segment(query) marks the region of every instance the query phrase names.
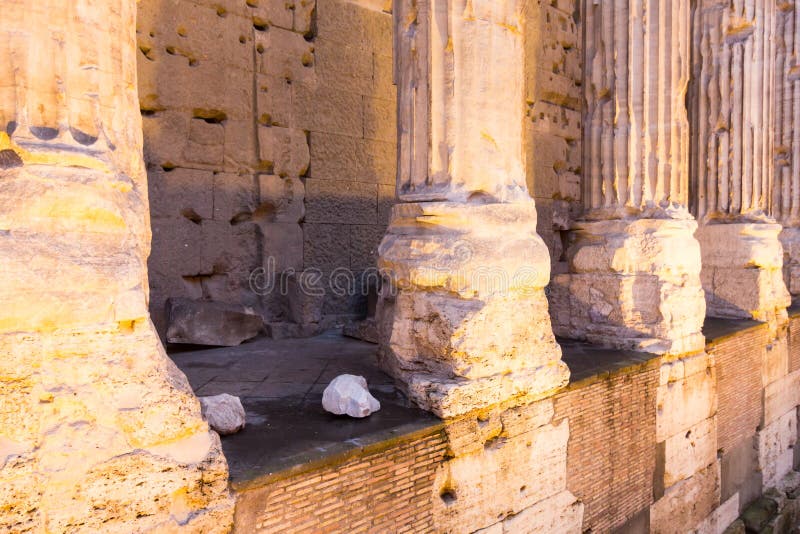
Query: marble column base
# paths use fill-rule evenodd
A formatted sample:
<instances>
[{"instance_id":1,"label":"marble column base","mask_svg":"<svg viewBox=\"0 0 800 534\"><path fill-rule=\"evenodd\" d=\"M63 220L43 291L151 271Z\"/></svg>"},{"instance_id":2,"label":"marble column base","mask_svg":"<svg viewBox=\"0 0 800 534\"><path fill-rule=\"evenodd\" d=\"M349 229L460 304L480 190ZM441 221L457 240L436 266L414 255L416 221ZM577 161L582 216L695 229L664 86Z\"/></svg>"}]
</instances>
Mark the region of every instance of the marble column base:
<instances>
[{"instance_id":1,"label":"marble column base","mask_svg":"<svg viewBox=\"0 0 800 534\"><path fill-rule=\"evenodd\" d=\"M783 248L778 237L782 229L779 224L763 223L721 223L700 226L696 234L701 246L703 266L701 277L706 295L708 315L712 317L752 319L768 322L786 320L786 309L792 301L783 279Z\"/></svg>"},{"instance_id":2,"label":"marble column base","mask_svg":"<svg viewBox=\"0 0 800 534\"><path fill-rule=\"evenodd\" d=\"M532 201L523 203L470 204L439 202L398 204L393 209L392 220L379 249L379 265L385 280L377 312L380 344L379 359L384 369L397 379L413 402L441 417L451 417L490 406L524 404L550 395L567 384L569 373L552 332L544 289L549 279L550 260L546 246L536 232L536 211Z\"/></svg>"},{"instance_id":3,"label":"marble column base","mask_svg":"<svg viewBox=\"0 0 800 534\"><path fill-rule=\"evenodd\" d=\"M576 224L573 231L573 242L567 252L570 273L555 276L550 286L553 326L556 334L568 338L585 340L611 348L677 355L703 351L704 339L701 330L705 314L705 305L700 278L700 248L693 235L698 223L688 217L681 219L648 219L591 221Z\"/></svg>"}]
</instances>

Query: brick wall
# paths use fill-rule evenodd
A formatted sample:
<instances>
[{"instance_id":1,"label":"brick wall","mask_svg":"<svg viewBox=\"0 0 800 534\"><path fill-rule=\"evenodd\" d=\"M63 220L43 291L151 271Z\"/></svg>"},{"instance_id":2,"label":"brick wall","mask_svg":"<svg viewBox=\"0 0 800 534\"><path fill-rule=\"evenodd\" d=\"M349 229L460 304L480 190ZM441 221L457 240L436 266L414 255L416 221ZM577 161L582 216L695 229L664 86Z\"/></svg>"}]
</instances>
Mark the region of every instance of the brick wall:
<instances>
[{"instance_id":1,"label":"brick wall","mask_svg":"<svg viewBox=\"0 0 800 534\"><path fill-rule=\"evenodd\" d=\"M763 328L753 328L708 345L707 351L715 357L717 372L717 445L723 452L731 450L744 439L752 437L756 432L761 422L762 414L762 380L761 376L762 358L767 341L768 329Z\"/></svg>"},{"instance_id":2,"label":"brick wall","mask_svg":"<svg viewBox=\"0 0 800 534\"><path fill-rule=\"evenodd\" d=\"M677 451L656 443L657 395L662 372L660 357L581 380L554 397L551 419L547 400L514 409L491 411L448 422L446 432L440 429L396 441L302 473L275 478L262 487L240 492L236 519L239 532L401 531L428 532L436 526L457 529L478 522L482 526L513 519L515 507L527 507L544 517L538 505L550 502L542 497L523 502L528 495L559 484L558 468L563 468L564 448L540 446L566 427L566 488L583 503L582 531L671 531L679 524L674 518L712 530L726 526L789 467L784 464L793 451L778 443L788 439L780 427L796 414L791 409L770 426L760 428L764 390L762 376L771 365L766 346L779 347L781 338L772 340L766 326L754 326L708 344L709 357L699 356L700 360L714 362L717 399L716 427L710 419L717 461L702 464L690 439L684 464L671 457L671 468L696 465L702 468L664 490L667 456ZM688 414L697 406L678 402L697 403L698 398L676 391L669 409ZM707 375L692 362L692 376ZM790 321L790 336L800 321L800 317ZM789 354L796 352L796 336L789 346ZM469 485L461 484L465 478L478 481ZM530 449L537 438L540 445Z\"/></svg>"},{"instance_id":3,"label":"brick wall","mask_svg":"<svg viewBox=\"0 0 800 534\"><path fill-rule=\"evenodd\" d=\"M428 532L432 530L432 498L440 498L434 487L435 468L444 460L446 445L441 426L411 437L389 442L353 456L343 462L333 462L323 467L272 481L261 487L240 492L237 498L235 529L236 533L367 532Z\"/></svg>"},{"instance_id":4,"label":"brick wall","mask_svg":"<svg viewBox=\"0 0 800 534\"><path fill-rule=\"evenodd\" d=\"M567 464L567 487L584 505L583 531L590 529L594 532L606 532L625 523L652 503L655 462L656 394L659 377L658 360L654 359L644 365L590 384L573 386L555 397L555 418L568 418L570 427Z\"/></svg>"}]
</instances>

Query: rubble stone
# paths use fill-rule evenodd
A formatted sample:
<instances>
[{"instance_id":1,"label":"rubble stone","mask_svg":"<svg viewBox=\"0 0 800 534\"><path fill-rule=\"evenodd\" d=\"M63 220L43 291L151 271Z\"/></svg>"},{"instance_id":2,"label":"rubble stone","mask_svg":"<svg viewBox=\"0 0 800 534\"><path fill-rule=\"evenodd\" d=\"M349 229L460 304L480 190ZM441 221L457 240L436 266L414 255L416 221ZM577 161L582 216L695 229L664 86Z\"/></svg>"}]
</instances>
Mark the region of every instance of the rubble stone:
<instances>
[{"instance_id":1,"label":"rubble stone","mask_svg":"<svg viewBox=\"0 0 800 534\"><path fill-rule=\"evenodd\" d=\"M210 427L221 435L228 435L233 434L243 429L246 422L245 415L245 411L239 398L230 394L224 393L219 395L199 397L203 417L207 420Z\"/></svg>"},{"instance_id":2,"label":"rubble stone","mask_svg":"<svg viewBox=\"0 0 800 534\"><path fill-rule=\"evenodd\" d=\"M346 415L356 418L366 417L380 409L380 402L369 393L366 380L360 376L344 374L333 379L323 392L322 401L323 408L328 412L338 415Z\"/></svg>"}]
</instances>

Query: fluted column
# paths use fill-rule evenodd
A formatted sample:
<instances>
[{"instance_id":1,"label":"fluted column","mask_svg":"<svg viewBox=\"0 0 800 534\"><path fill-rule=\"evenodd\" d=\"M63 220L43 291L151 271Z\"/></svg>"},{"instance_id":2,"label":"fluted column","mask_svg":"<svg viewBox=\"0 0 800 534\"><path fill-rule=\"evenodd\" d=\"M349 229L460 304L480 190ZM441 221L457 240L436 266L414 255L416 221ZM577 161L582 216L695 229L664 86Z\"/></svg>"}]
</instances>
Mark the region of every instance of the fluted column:
<instances>
[{"instance_id":1,"label":"fluted column","mask_svg":"<svg viewBox=\"0 0 800 534\"><path fill-rule=\"evenodd\" d=\"M701 246L703 262L702 276L709 316L768 320L785 317L789 297L782 279L783 252L778 236L781 228L769 214L773 181L775 90L775 26L776 4L774 0L699 0L693 14L693 72L690 99L693 150L691 165L692 208L701 225L697 233Z\"/></svg>"},{"instance_id":2,"label":"fluted column","mask_svg":"<svg viewBox=\"0 0 800 534\"><path fill-rule=\"evenodd\" d=\"M776 18L775 42L776 50L775 76L774 179L771 202L772 214L783 227L779 236L783 249L783 265L784 281L792 297L800 296L800 66L798 62L800 51L800 10L796 0L780 3Z\"/></svg>"},{"instance_id":3,"label":"fluted column","mask_svg":"<svg viewBox=\"0 0 800 534\"><path fill-rule=\"evenodd\" d=\"M573 243L567 252L571 273L555 277L552 288L553 314L556 332L567 337L580 338L609 346L663 353L683 353L702 350L703 295L700 283L700 251L693 234L697 224L688 212L688 122L684 101L689 78L690 52L690 1L656 2L641 0L585 0L582 5L584 20L584 87L586 100L583 146L584 215L573 227Z\"/></svg>"},{"instance_id":4,"label":"fluted column","mask_svg":"<svg viewBox=\"0 0 800 534\"><path fill-rule=\"evenodd\" d=\"M543 288L549 281L549 255L536 231L536 210L526 188L523 152L524 91L523 0L473 2L466 0L395 0L395 79L398 89L398 203L394 208L390 226L379 249L379 264L386 278L379 313L381 340L380 356L384 368L404 385L412 401L444 418L495 404L519 404L549 395L567 382L568 374L552 332Z\"/></svg>"},{"instance_id":5,"label":"fluted column","mask_svg":"<svg viewBox=\"0 0 800 534\"><path fill-rule=\"evenodd\" d=\"M146 263L150 239L146 177L142 155L142 133L136 79L135 0L3 0L0 23L0 411L0 532L65 532L224 531L232 525L233 502L227 490L227 468L216 434L210 431L186 379L165 354L148 316Z\"/></svg>"}]
</instances>

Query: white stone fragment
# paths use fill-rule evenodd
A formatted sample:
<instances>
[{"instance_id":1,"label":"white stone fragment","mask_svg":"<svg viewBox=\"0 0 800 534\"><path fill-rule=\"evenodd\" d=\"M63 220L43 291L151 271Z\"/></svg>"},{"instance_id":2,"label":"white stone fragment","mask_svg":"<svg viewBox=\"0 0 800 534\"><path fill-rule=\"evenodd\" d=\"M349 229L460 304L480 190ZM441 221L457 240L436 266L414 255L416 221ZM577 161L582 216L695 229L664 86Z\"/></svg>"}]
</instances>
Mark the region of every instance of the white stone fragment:
<instances>
[{"instance_id":1,"label":"white stone fragment","mask_svg":"<svg viewBox=\"0 0 800 534\"><path fill-rule=\"evenodd\" d=\"M244 428L245 424L245 411L239 398L230 394L224 393L215 396L199 397L202 413L211 428L222 435L234 434Z\"/></svg>"},{"instance_id":2,"label":"white stone fragment","mask_svg":"<svg viewBox=\"0 0 800 534\"><path fill-rule=\"evenodd\" d=\"M323 408L328 412L339 415L345 414L357 418L363 418L380 409L380 403L370 393L367 387L367 383L364 377L346 374L335 377L324 391L322 400Z\"/></svg>"}]
</instances>

